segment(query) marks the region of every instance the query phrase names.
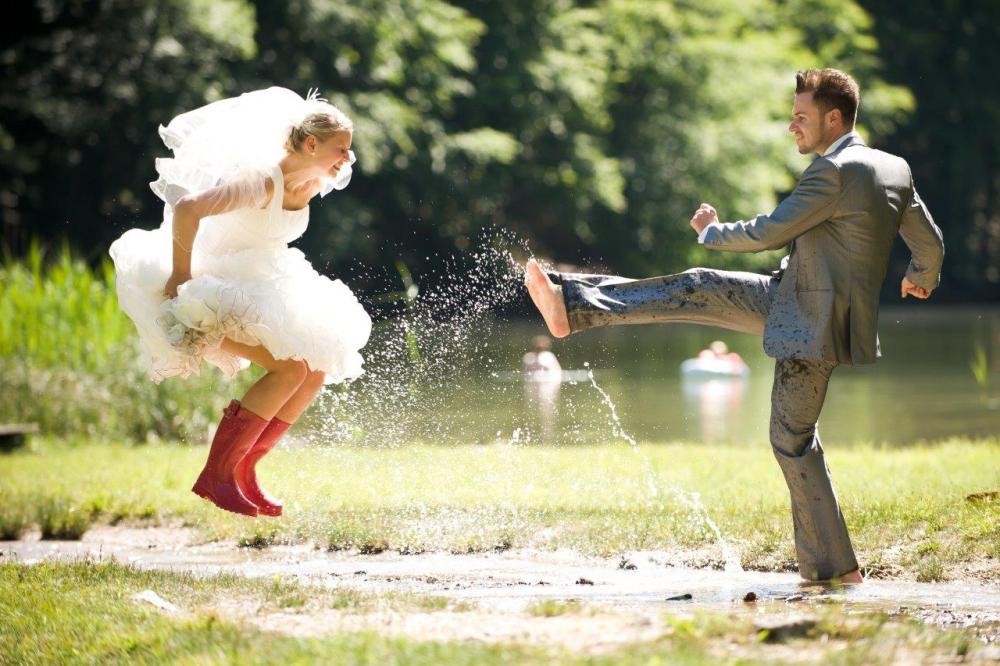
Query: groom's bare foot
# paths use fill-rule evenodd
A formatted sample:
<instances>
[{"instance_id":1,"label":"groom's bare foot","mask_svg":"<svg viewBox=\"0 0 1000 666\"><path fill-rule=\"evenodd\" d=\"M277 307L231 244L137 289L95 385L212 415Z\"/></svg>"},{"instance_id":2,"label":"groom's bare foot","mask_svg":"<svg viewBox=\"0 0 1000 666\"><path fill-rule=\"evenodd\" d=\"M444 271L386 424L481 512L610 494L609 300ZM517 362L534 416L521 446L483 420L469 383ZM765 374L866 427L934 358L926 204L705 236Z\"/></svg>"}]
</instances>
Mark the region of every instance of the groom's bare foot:
<instances>
[{"instance_id":1,"label":"groom's bare foot","mask_svg":"<svg viewBox=\"0 0 1000 666\"><path fill-rule=\"evenodd\" d=\"M534 259L528 261L525 267L525 283L534 304L541 314L552 336L558 338L566 337L571 332L567 314L560 287L553 283Z\"/></svg>"},{"instance_id":2,"label":"groom's bare foot","mask_svg":"<svg viewBox=\"0 0 1000 666\"><path fill-rule=\"evenodd\" d=\"M855 585L862 584L864 580L859 570L855 570L834 578L821 580L816 580L804 579L800 582L805 586L823 585L841 586L842 585Z\"/></svg>"},{"instance_id":3,"label":"groom's bare foot","mask_svg":"<svg viewBox=\"0 0 1000 666\"><path fill-rule=\"evenodd\" d=\"M840 583L846 585L863 584L863 578L859 570L854 570L854 571L847 573L840 577Z\"/></svg>"}]
</instances>

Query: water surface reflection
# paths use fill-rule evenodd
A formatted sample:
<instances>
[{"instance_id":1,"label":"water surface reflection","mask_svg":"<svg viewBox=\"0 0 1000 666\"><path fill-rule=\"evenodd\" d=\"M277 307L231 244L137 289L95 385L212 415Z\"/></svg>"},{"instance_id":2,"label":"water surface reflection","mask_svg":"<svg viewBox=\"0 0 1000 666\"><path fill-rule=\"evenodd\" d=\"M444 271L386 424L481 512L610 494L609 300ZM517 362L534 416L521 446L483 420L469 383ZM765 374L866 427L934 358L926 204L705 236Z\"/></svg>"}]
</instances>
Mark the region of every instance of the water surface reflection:
<instances>
[{"instance_id":1,"label":"water surface reflection","mask_svg":"<svg viewBox=\"0 0 1000 666\"><path fill-rule=\"evenodd\" d=\"M399 360L371 363L368 375L347 390L328 397L315 412L313 428L322 437L362 439L373 445L421 441L448 444L509 442L566 444L611 441L613 430L608 409L585 376L589 367L615 404L624 428L639 441L691 441L743 445L767 442L773 363L763 352L760 338L691 325L647 326L593 330L553 342L552 349L563 369L560 380L534 381L521 371L522 359L543 327L533 322L492 321L465 331L448 331L441 345L466 336L461 355L451 355L447 363L424 362L428 369L403 374ZM1000 309L922 305L912 308L883 308L880 324L883 358L873 366L841 367L834 373L820 425L825 445L867 442L902 445L954 436L1000 436ZM746 379L684 379L679 366L719 337L744 359L750 371ZM424 337L419 343L432 350L434 341Z\"/></svg>"}]
</instances>

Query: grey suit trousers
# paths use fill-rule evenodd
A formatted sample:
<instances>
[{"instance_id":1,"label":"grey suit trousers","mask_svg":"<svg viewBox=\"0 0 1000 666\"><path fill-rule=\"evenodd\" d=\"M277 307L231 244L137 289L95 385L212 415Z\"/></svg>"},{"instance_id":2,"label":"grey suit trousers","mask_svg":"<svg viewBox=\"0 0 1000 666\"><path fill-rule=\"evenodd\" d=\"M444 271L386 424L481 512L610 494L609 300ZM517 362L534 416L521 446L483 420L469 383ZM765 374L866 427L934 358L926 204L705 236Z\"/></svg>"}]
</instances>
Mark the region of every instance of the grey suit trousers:
<instances>
[{"instance_id":1,"label":"grey suit trousers","mask_svg":"<svg viewBox=\"0 0 1000 666\"><path fill-rule=\"evenodd\" d=\"M858 565L824 457L817 430L817 422L825 397L829 380L837 362L823 360L777 359L772 390L770 436L772 448L790 491L795 541L800 573L806 580L826 580L856 570ZM779 280L756 274L695 268L680 274L637 280L613 276L564 273L549 273L553 281L561 286L572 332L600 326L682 322L716 326L741 332L762 335Z\"/></svg>"}]
</instances>

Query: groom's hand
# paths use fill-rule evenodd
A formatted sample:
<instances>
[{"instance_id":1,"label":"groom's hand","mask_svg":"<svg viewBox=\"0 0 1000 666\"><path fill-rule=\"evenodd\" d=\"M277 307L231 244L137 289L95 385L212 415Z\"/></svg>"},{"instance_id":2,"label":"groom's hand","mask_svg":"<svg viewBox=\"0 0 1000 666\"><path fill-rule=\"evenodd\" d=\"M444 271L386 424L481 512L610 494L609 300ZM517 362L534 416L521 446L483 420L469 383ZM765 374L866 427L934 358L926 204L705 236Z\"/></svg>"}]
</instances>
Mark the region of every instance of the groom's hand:
<instances>
[{"instance_id":1,"label":"groom's hand","mask_svg":"<svg viewBox=\"0 0 1000 666\"><path fill-rule=\"evenodd\" d=\"M708 225L719 222L716 210L710 205L706 203L702 203L691 219L690 225L694 230L699 236Z\"/></svg>"},{"instance_id":2,"label":"groom's hand","mask_svg":"<svg viewBox=\"0 0 1000 666\"><path fill-rule=\"evenodd\" d=\"M901 285L901 294L902 298L906 298L909 294L921 299L926 299L930 296L931 292L913 283L905 277L903 277Z\"/></svg>"}]
</instances>

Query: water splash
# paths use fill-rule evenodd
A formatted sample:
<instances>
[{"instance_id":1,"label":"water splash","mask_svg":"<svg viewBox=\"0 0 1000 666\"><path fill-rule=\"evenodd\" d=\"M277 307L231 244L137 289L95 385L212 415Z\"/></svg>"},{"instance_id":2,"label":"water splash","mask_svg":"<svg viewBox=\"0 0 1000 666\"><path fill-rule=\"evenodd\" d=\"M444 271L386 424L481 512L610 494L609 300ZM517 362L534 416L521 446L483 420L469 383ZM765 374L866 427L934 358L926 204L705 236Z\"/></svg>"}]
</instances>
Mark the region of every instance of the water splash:
<instances>
[{"instance_id":1,"label":"water splash","mask_svg":"<svg viewBox=\"0 0 1000 666\"><path fill-rule=\"evenodd\" d=\"M662 496L651 462L622 424L614 402L597 382L590 364L564 388L557 405L562 424L555 424L553 438L525 417L525 384L513 369L519 368L523 350L495 330L505 313L529 307L523 285L523 271L513 256L531 256L525 241L505 230L484 232L468 252L445 258L436 257L440 270L414 277L402 262L396 266L395 290L364 304L382 315L364 352L366 373L351 385L328 388L296 429L299 439L334 460L333 468L343 468L345 447L392 448L413 444L493 447L492 463L478 465L469 484L502 489L501 497L513 498L533 480L513 474L520 449L540 444L607 442L608 413L615 438L625 441L643 464L639 495L627 493L621 480L614 480L622 509L644 495L647 508L662 507ZM528 509L509 501L459 506L406 499L406 470L394 468L387 477L371 481L396 508L389 517L352 514L349 506L337 510L365 527L357 532L383 532L382 519L406 524L398 532L404 549L451 543L505 541L503 534L518 534L526 524L539 524L532 515L546 512L545 505ZM739 561L697 496L672 487L669 491L702 524L707 525L724 550L727 570ZM368 281L388 283L388 277L368 274ZM301 515L305 524L316 516ZM549 445L537 448L548 456ZM363 468L351 472L365 478Z\"/></svg>"},{"instance_id":2,"label":"water splash","mask_svg":"<svg viewBox=\"0 0 1000 666\"><path fill-rule=\"evenodd\" d=\"M659 494L655 479L655 474L648 456L642 452L635 438L623 428L615 405L610 396L597 382L590 364L586 361L585 366L588 370L588 378L592 386L600 395L604 404L608 409L610 415L612 427L612 434L628 443L635 454L639 455L644 468L646 486L651 499L656 498Z\"/></svg>"},{"instance_id":3,"label":"water splash","mask_svg":"<svg viewBox=\"0 0 1000 666\"><path fill-rule=\"evenodd\" d=\"M738 552L723 536L716 522L712 519L697 492L683 490L675 485L669 488L672 495L708 527L714 535L723 555L725 562L724 567L726 572L742 572L741 560ZM609 412L612 424L612 432L614 436L627 442L634 453L640 456L644 469L646 485L652 499L658 496L655 474L648 456L642 451L634 437L623 428L615 405L610 396L597 382L592 369L587 362L588 377L592 386L600 395Z\"/></svg>"},{"instance_id":4,"label":"water splash","mask_svg":"<svg viewBox=\"0 0 1000 666\"><path fill-rule=\"evenodd\" d=\"M522 270L513 259L513 253L527 254L525 242L508 231L492 230L483 233L470 252L440 260L441 268L418 283L403 265L397 268L404 288L386 298L375 297L366 306L389 314L376 324L370 343L363 349L366 373L350 386L330 388L318 399L316 408L308 412L306 426L314 443L362 443L367 447L394 446L412 442L458 444L489 443L491 433L506 422L490 429L470 406L517 402L520 398L520 385L509 382L484 383L480 378L510 368L515 361L492 333L497 320L494 314L517 307L523 301Z\"/></svg>"}]
</instances>

